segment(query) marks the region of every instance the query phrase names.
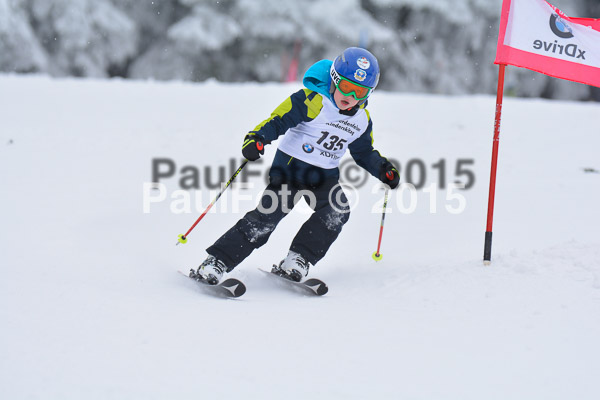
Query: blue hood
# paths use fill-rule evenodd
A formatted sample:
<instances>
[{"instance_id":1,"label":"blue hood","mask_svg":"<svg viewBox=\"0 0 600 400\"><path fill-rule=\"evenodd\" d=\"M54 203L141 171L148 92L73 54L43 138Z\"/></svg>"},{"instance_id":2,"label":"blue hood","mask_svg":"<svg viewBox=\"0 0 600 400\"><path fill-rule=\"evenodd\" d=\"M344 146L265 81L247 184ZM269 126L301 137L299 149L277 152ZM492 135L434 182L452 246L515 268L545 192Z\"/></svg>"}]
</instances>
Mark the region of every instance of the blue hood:
<instances>
[{"instance_id":1,"label":"blue hood","mask_svg":"<svg viewBox=\"0 0 600 400\"><path fill-rule=\"evenodd\" d=\"M306 72L303 78L303 83L305 87L318 93L329 99L335 106L335 103L331 97L330 90L331 85L330 68L333 63L331 60L321 60L311 66Z\"/></svg>"}]
</instances>

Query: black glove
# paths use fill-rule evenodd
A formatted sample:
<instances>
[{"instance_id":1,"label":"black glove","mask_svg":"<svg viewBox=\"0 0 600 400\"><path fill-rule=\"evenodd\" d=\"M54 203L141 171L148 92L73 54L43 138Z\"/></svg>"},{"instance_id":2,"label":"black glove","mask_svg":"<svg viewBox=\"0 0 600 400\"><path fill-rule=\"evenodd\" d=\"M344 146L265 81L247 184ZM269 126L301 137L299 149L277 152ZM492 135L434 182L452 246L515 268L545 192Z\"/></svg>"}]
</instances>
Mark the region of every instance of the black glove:
<instances>
[{"instance_id":1,"label":"black glove","mask_svg":"<svg viewBox=\"0 0 600 400\"><path fill-rule=\"evenodd\" d=\"M399 184L399 173L397 169L388 161L384 162L380 168L379 179L384 183L390 186L391 189L395 189Z\"/></svg>"},{"instance_id":2,"label":"black glove","mask_svg":"<svg viewBox=\"0 0 600 400\"><path fill-rule=\"evenodd\" d=\"M249 161L254 161L259 160L260 156L264 154L264 140L262 136L258 135L254 135L248 134L245 138L242 149L242 153L245 158Z\"/></svg>"}]
</instances>

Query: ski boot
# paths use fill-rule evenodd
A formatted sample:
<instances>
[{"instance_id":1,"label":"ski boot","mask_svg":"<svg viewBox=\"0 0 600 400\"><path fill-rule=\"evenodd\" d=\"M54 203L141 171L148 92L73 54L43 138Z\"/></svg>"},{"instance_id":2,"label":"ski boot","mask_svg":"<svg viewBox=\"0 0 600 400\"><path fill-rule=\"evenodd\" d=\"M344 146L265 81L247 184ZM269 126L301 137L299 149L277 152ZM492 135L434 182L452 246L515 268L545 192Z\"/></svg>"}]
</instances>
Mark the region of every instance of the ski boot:
<instances>
[{"instance_id":1,"label":"ski boot","mask_svg":"<svg viewBox=\"0 0 600 400\"><path fill-rule=\"evenodd\" d=\"M299 282L308 275L308 272L310 267L310 263L300 254L290 250L286 258L280 262L278 270L274 272L281 276L282 276L294 281Z\"/></svg>"},{"instance_id":2,"label":"ski boot","mask_svg":"<svg viewBox=\"0 0 600 400\"><path fill-rule=\"evenodd\" d=\"M220 281L224 273L227 269L224 263L213 256L209 255L205 261L198 267L197 271L191 270L190 275L193 279L205 281L207 283L211 285L217 285Z\"/></svg>"}]
</instances>

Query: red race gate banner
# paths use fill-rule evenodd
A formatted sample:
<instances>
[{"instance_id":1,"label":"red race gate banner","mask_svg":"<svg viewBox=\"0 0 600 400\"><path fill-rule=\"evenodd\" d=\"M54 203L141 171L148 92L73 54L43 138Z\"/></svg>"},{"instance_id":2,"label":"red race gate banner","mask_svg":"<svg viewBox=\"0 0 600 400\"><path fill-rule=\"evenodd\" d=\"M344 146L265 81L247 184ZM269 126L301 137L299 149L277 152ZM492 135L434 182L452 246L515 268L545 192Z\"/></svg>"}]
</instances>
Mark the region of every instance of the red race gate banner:
<instances>
[{"instance_id":1,"label":"red race gate banner","mask_svg":"<svg viewBox=\"0 0 600 400\"><path fill-rule=\"evenodd\" d=\"M600 19L570 18L554 6L543 0L503 0L500 29L495 63L512 65L529 69L555 77L590 85L600 87Z\"/></svg>"}]
</instances>

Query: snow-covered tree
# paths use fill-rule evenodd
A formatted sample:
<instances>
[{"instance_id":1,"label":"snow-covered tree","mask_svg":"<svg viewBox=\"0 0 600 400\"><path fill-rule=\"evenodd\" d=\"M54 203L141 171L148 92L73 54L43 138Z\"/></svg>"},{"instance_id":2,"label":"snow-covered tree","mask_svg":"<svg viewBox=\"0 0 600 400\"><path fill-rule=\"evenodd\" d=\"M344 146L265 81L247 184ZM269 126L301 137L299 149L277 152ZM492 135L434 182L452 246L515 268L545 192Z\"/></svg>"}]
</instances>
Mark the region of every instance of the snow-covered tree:
<instances>
[{"instance_id":1,"label":"snow-covered tree","mask_svg":"<svg viewBox=\"0 0 600 400\"><path fill-rule=\"evenodd\" d=\"M31 72L46 71L48 64L47 57L42 47L39 43L33 30L29 22L28 15L25 5L25 0L0 0L0 71L25 72Z\"/></svg>"},{"instance_id":2,"label":"snow-covered tree","mask_svg":"<svg viewBox=\"0 0 600 400\"><path fill-rule=\"evenodd\" d=\"M31 22L41 43L50 56L52 62L49 67L49 72L58 75L91 76L102 77L108 75L110 69L117 67L127 62L129 58L136 54L137 34L135 23L108 0L29 0L28 4Z\"/></svg>"}]
</instances>

